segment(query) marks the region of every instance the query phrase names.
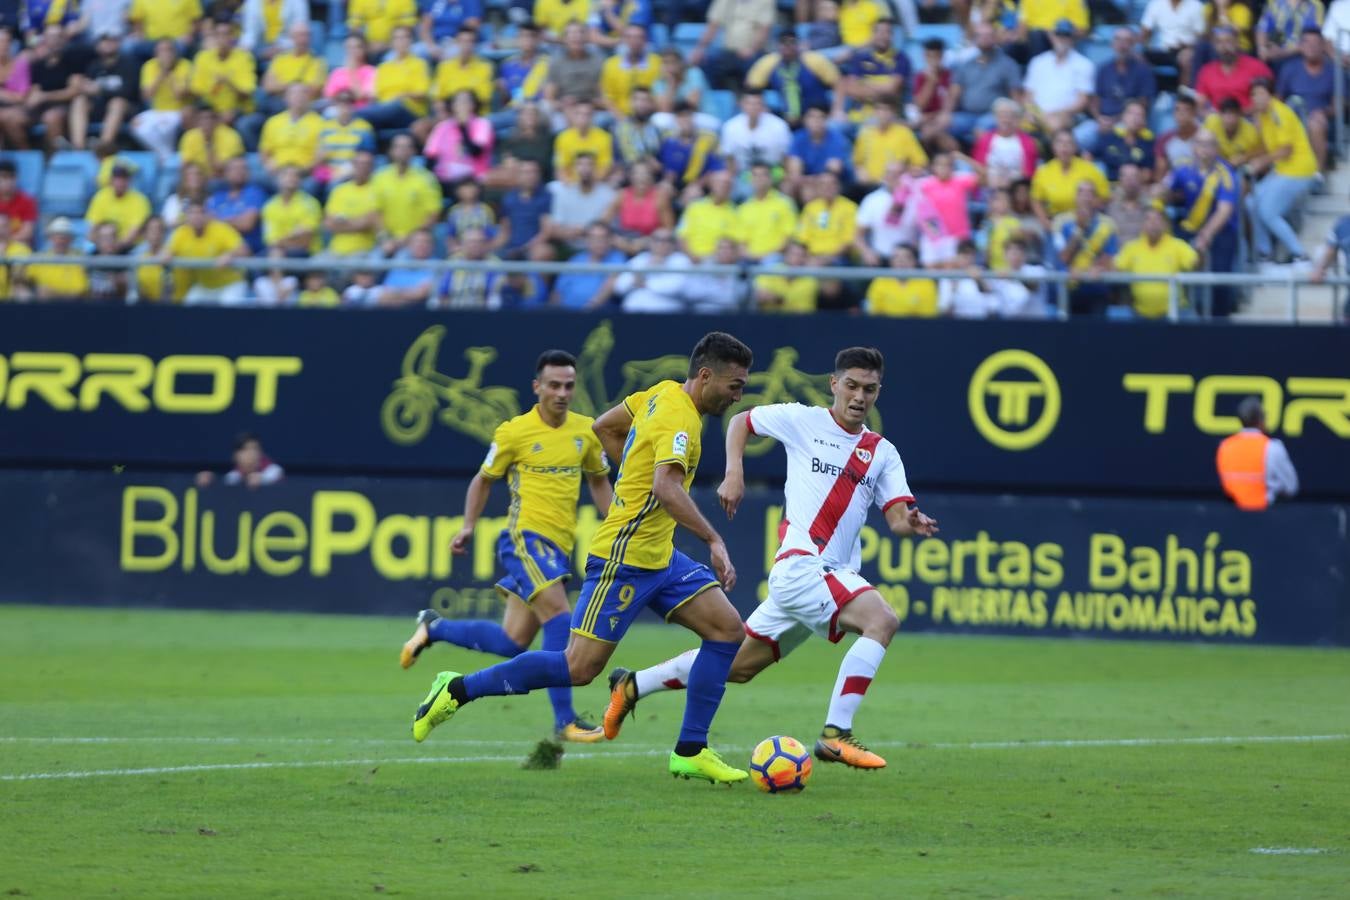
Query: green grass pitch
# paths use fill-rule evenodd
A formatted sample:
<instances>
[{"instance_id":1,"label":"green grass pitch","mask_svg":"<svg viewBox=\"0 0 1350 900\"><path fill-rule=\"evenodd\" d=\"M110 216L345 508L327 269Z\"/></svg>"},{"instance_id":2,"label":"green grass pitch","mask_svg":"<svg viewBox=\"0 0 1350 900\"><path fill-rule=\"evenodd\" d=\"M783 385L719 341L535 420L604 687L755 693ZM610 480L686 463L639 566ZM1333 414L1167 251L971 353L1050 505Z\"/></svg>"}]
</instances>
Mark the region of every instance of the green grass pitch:
<instances>
[{"instance_id":1,"label":"green grass pitch","mask_svg":"<svg viewBox=\"0 0 1350 900\"><path fill-rule=\"evenodd\" d=\"M1350 655L1347 651L1052 640L899 636L862 707L857 732L891 763L877 774L818 764L806 792L789 797L673 780L664 765L682 713L682 694L648 698L617 742L597 747L570 746L559 771L522 771L519 763L550 727L544 695L480 701L417 746L409 736L411 714L438 668L474 669L490 659L438 644L409 673L398 669L396 653L412 622L404 619L0 607L0 897L335 897L383 895L462 897L802 896L1068 896L1345 897L1350 883ZM818 641L748 685L730 687L714 728L714 745L742 764L754 742L775 732L815 739L842 649ZM616 653L615 663L641 666L692 645L682 629L637 627ZM578 708L600 714L606 698L602 684L578 689Z\"/></svg>"}]
</instances>

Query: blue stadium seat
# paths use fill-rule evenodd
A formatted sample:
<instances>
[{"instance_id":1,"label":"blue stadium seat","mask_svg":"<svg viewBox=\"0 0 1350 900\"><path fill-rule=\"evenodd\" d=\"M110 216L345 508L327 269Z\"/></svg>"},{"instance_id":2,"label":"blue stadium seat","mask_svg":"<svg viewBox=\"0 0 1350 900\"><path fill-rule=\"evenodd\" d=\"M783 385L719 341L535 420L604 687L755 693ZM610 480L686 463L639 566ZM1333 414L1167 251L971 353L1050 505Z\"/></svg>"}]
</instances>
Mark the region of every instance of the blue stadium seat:
<instances>
[{"instance_id":1,"label":"blue stadium seat","mask_svg":"<svg viewBox=\"0 0 1350 900\"><path fill-rule=\"evenodd\" d=\"M678 47L686 50L691 49L699 42L705 29L705 24L700 22L681 22L676 25L672 37L672 43Z\"/></svg>"},{"instance_id":2,"label":"blue stadium seat","mask_svg":"<svg viewBox=\"0 0 1350 900\"><path fill-rule=\"evenodd\" d=\"M347 36L346 17L346 0L328 0L327 29L330 39L336 39L340 42Z\"/></svg>"},{"instance_id":3,"label":"blue stadium seat","mask_svg":"<svg viewBox=\"0 0 1350 900\"><path fill-rule=\"evenodd\" d=\"M914 42L921 44L925 41L934 38L942 39L948 49L958 46L964 41L964 35L961 26L953 23L920 23L915 32L911 37Z\"/></svg>"},{"instance_id":4,"label":"blue stadium seat","mask_svg":"<svg viewBox=\"0 0 1350 900\"><path fill-rule=\"evenodd\" d=\"M712 90L709 95L709 102L712 115L723 121L730 119L737 114L737 105L736 96L732 91L724 90Z\"/></svg>"},{"instance_id":5,"label":"blue stadium seat","mask_svg":"<svg viewBox=\"0 0 1350 900\"><path fill-rule=\"evenodd\" d=\"M311 20L310 24L311 30L311 47L318 48L325 46L327 38L327 27L324 22L317 20Z\"/></svg>"},{"instance_id":6,"label":"blue stadium seat","mask_svg":"<svg viewBox=\"0 0 1350 900\"><path fill-rule=\"evenodd\" d=\"M1114 53L1109 42L1088 41L1080 43L1077 48L1079 52L1091 61L1096 68L1114 59Z\"/></svg>"},{"instance_id":7,"label":"blue stadium seat","mask_svg":"<svg viewBox=\"0 0 1350 900\"><path fill-rule=\"evenodd\" d=\"M135 168L134 187L149 198L153 198L158 184L159 161L156 153L145 151L118 152L117 157L127 161Z\"/></svg>"},{"instance_id":8,"label":"blue stadium seat","mask_svg":"<svg viewBox=\"0 0 1350 900\"><path fill-rule=\"evenodd\" d=\"M245 158L248 164L251 182L257 184L262 184L268 180L268 175L262 161L260 153L255 152L246 154Z\"/></svg>"},{"instance_id":9,"label":"blue stadium seat","mask_svg":"<svg viewBox=\"0 0 1350 900\"><path fill-rule=\"evenodd\" d=\"M158 170L154 192L151 196L154 208L158 210L177 187L181 171L181 160L177 155L165 161Z\"/></svg>"},{"instance_id":10,"label":"blue stadium seat","mask_svg":"<svg viewBox=\"0 0 1350 900\"><path fill-rule=\"evenodd\" d=\"M5 159L13 162L16 168L17 182L19 188L36 199L41 192L45 163L42 151L30 151L9 151L0 153L0 159Z\"/></svg>"},{"instance_id":11,"label":"blue stadium seat","mask_svg":"<svg viewBox=\"0 0 1350 900\"><path fill-rule=\"evenodd\" d=\"M330 70L338 68L342 66L345 60L345 52L343 44L343 38L334 37L330 37L324 45L324 55Z\"/></svg>"},{"instance_id":12,"label":"blue stadium seat","mask_svg":"<svg viewBox=\"0 0 1350 900\"><path fill-rule=\"evenodd\" d=\"M62 151L54 154L49 161L43 179L39 206L44 215L61 215L73 217L83 217L87 205L96 187L96 180L99 164L92 153L85 151Z\"/></svg>"}]
</instances>

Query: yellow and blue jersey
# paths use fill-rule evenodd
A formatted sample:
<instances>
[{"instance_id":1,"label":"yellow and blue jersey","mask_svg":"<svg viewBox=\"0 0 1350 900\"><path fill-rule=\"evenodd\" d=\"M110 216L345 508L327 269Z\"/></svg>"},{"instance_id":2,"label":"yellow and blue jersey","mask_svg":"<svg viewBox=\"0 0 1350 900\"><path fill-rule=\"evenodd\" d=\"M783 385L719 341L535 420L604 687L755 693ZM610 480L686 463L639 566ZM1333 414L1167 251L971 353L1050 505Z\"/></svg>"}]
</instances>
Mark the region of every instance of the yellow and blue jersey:
<instances>
[{"instance_id":1,"label":"yellow and blue jersey","mask_svg":"<svg viewBox=\"0 0 1350 900\"><path fill-rule=\"evenodd\" d=\"M1217 160L1208 171L1204 171L1194 164L1180 167L1172 172L1171 183L1173 190L1179 193L1184 214L1177 226L1190 235L1197 234L1213 214L1221 202L1229 202L1235 207L1223 229L1237 235L1239 220L1238 210L1239 188L1237 177L1233 169L1222 160Z\"/></svg>"},{"instance_id":2,"label":"yellow and blue jersey","mask_svg":"<svg viewBox=\"0 0 1350 900\"><path fill-rule=\"evenodd\" d=\"M563 424L555 429L543 421L537 405L531 410L499 425L481 469L482 476L494 480L507 479L511 496L507 532L515 536L530 531L545 538L569 555L575 542L576 510L582 475L602 475L609 471L599 440L592 431L592 418L569 411Z\"/></svg>"},{"instance_id":3,"label":"yellow and blue jersey","mask_svg":"<svg viewBox=\"0 0 1350 900\"><path fill-rule=\"evenodd\" d=\"M633 417L615 485L615 497L608 515L595 534L590 553L601 559L642 569L657 570L667 566L672 557L675 520L657 501L652 491L656 469L663 465L677 465L683 468L685 490L692 484L701 453L702 418L689 395L678 382L664 381L647 390L635 393L625 399L624 405Z\"/></svg>"}]
</instances>

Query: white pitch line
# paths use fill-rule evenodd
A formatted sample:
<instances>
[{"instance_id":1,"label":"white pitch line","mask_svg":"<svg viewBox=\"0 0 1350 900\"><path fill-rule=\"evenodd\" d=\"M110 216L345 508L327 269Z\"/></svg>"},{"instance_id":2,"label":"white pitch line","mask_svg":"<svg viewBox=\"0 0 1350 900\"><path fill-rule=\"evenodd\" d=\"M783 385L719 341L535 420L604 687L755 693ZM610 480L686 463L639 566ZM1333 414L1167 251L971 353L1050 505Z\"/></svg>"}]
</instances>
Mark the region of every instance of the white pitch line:
<instances>
[{"instance_id":1,"label":"white pitch line","mask_svg":"<svg viewBox=\"0 0 1350 900\"><path fill-rule=\"evenodd\" d=\"M20 774L0 774L0 781L26 781L178 774L214 771L282 769L301 768L357 766L375 766L399 764L456 764L512 761L499 756L473 756L469 757L420 757L303 761L203 764L163 767L132 768ZM670 751L618 751L602 753L584 752L566 754L566 759L588 759L608 757L631 757L660 755Z\"/></svg>"},{"instance_id":2,"label":"white pitch line","mask_svg":"<svg viewBox=\"0 0 1350 900\"><path fill-rule=\"evenodd\" d=\"M1328 853L1328 849L1322 848L1267 847L1257 847L1249 850L1250 853L1261 855L1318 855Z\"/></svg>"},{"instance_id":3,"label":"white pitch line","mask_svg":"<svg viewBox=\"0 0 1350 900\"><path fill-rule=\"evenodd\" d=\"M1350 740L1350 734L1282 735L1059 740L945 743L881 742L873 746L915 750L1067 749L1151 747L1166 746L1336 742ZM170 774L210 771L400 764L515 762L510 758L495 756L437 757L202 764L167 767L132 768L60 772L0 774L0 782ZM595 759L662 755L668 752L665 748L628 746L628 749L602 752L584 751L566 754L566 759ZM118 738L36 738L0 737L0 741L67 742L118 742ZM439 745L512 746L531 742L508 742L442 741ZM250 739L228 738L199 738L199 742L221 742L248 743ZM270 740L278 741L310 739L275 738ZM133 740L158 740L151 737ZM335 744L343 739L332 739Z\"/></svg>"},{"instance_id":4,"label":"white pitch line","mask_svg":"<svg viewBox=\"0 0 1350 900\"><path fill-rule=\"evenodd\" d=\"M258 737L134 736L92 736L88 737L72 736L0 736L0 743L75 744L170 743L186 743L212 745L244 745L269 744L336 746L351 745L406 745L409 739L319 738L281 737L262 736ZM454 739L438 743L460 746L506 747L511 746L533 746L535 742L519 740L468 740Z\"/></svg>"}]
</instances>

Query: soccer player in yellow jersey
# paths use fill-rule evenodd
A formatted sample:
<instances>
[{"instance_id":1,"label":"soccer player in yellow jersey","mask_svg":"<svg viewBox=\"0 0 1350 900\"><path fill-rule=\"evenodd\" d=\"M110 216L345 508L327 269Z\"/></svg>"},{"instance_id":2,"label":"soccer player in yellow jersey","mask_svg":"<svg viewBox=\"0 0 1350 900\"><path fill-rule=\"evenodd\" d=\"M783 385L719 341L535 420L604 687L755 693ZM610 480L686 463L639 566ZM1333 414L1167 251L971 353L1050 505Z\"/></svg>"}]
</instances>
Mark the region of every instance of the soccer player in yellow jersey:
<instances>
[{"instance_id":1,"label":"soccer player in yellow jersey","mask_svg":"<svg viewBox=\"0 0 1350 900\"><path fill-rule=\"evenodd\" d=\"M742 396L752 358L750 349L729 334L713 331L694 347L685 383L668 381L634 394L596 420L594 428L608 452L621 456L612 509L594 537L572 625L572 636L565 652L531 652L468 676L442 671L414 717L413 736L419 742L467 702L483 697L527 692L538 688L589 684L602 670L636 616L646 607L697 633L704 640L690 670L684 722L668 768L675 776L728 784L744 780L749 774L726 765L706 744L708 730L724 692L728 672L744 633L742 622L723 591L735 584L735 572L723 541L687 494L701 455L702 416L722 414ZM683 525L710 546L712 567L697 563L673 547L675 525Z\"/></svg>"},{"instance_id":2,"label":"soccer player in yellow jersey","mask_svg":"<svg viewBox=\"0 0 1350 900\"><path fill-rule=\"evenodd\" d=\"M497 541L497 557L506 574L495 586L507 604L503 620L444 620L431 609L420 612L413 636L403 646L400 661L404 668L410 667L425 648L437 640L511 659L524 653L542 627L544 651L561 653L567 647L571 617L564 583L572 577L570 561L576 527L576 505L583 475L600 515L608 513L613 495L607 476L608 464L589 417L569 411L576 385L576 359L562 350L550 350L539 356L533 388L540 401L533 409L500 425L481 469L471 482L466 496L463 526L452 542L453 553L467 554L494 481L507 478L511 495L509 518ZM576 717L570 683L548 688L555 715L555 734L562 740L590 743L603 740L603 730Z\"/></svg>"}]
</instances>

